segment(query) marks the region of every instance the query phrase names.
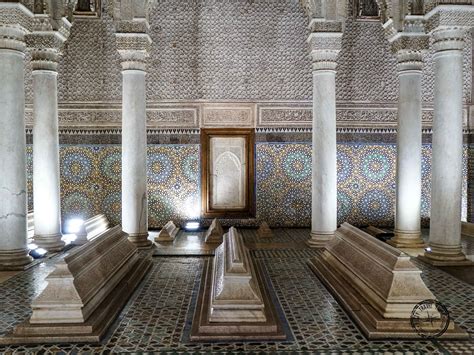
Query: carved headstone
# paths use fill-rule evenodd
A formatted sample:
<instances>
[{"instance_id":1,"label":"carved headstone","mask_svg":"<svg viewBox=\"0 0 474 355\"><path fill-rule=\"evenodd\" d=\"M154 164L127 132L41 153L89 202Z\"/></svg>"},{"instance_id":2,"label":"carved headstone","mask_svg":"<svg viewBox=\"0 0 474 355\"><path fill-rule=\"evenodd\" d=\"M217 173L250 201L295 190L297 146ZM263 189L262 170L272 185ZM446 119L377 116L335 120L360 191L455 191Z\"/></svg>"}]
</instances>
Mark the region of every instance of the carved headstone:
<instances>
[{"instance_id":1,"label":"carved headstone","mask_svg":"<svg viewBox=\"0 0 474 355\"><path fill-rule=\"evenodd\" d=\"M63 259L56 263L55 268L46 278L48 285L32 303L32 314L29 321L17 326L12 335L1 339L0 343L40 343L63 342L98 342L105 333L151 265L149 257L140 257L136 246L127 240L127 234L122 231L119 225L106 231L84 245L67 254Z\"/></svg>"},{"instance_id":2,"label":"carved headstone","mask_svg":"<svg viewBox=\"0 0 474 355\"><path fill-rule=\"evenodd\" d=\"M435 298L421 278L421 272L411 261L408 255L345 222L336 232L334 237L327 243L323 252L309 261L309 265L350 314L366 336L370 339L385 338L415 338L420 337L410 325L410 317L416 304L424 300ZM468 334L452 324L442 337L465 338ZM436 317L436 310L432 313Z\"/></svg>"},{"instance_id":3,"label":"carved headstone","mask_svg":"<svg viewBox=\"0 0 474 355\"><path fill-rule=\"evenodd\" d=\"M222 243L223 239L224 232L222 227L218 220L215 218L208 229L205 234L205 242L208 243Z\"/></svg>"},{"instance_id":4,"label":"carved headstone","mask_svg":"<svg viewBox=\"0 0 474 355\"><path fill-rule=\"evenodd\" d=\"M266 320L263 300L259 286L256 281L253 266L250 260L248 249L244 246L242 237L233 226L224 236L223 243L216 249L214 263L214 277L212 286L211 303L210 322L236 322L255 321L262 322Z\"/></svg>"},{"instance_id":5,"label":"carved headstone","mask_svg":"<svg viewBox=\"0 0 474 355\"><path fill-rule=\"evenodd\" d=\"M258 236L262 238L270 238L274 235L273 234L270 228L267 223L268 222L263 221L260 226L257 232Z\"/></svg>"},{"instance_id":6,"label":"carved headstone","mask_svg":"<svg viewBox=\"0 0 474 355\"><path fill-rule=\"evenodd\" d=\"M155 238L155 241L160 242L170 242L174 240L179 230L179 228L172 222L174 221L170 221L166 223L166 224Z\"/></svg>"},{"instance_id":7,"label":"carved headstone","mask_svg":"<svg viewBox=\"0 0 474 355\"><path fill-rule=\"evenodd\" d=\"M84 244L89 240L106 231L109 227L109 222L104 214L99 214L85 221L78 232L76 234L76 238L72 243L76 245L80 245Z\"/></svg>"}]
</instances>

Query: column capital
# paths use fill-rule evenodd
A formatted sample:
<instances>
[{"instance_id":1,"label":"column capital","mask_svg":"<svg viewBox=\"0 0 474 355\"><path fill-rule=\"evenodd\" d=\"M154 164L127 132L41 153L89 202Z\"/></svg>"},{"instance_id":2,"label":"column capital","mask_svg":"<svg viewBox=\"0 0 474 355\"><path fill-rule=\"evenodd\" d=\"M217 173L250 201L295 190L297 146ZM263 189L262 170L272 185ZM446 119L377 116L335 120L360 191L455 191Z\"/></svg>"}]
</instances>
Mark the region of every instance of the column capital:
<instances>
[{"instance_id":1,"label":"column capital","mask_svg":"<svg viewBox=\"0 0 474 355\"><path fill-rule=\"evenodd\" d=\"M149 28L148 16L150 9L154 2L150 0L135 0L131 2L124 0L114 0L114 19L116 46L121 58L122 70L146 70L146 60L148 57L150 48L152 41L148 34Z\"/></svg>"},{"instance_id":2,"label":"column capital","mask_svg":"<svg viewBox=\"0 0 474 355\"><path fill-rule=\"evenodd\" d=\"M409 72L417 71L421 72L423 67L423 56L422 51L416 50L408 50L404 49L397 52L397 70L399 74L404 72L411 71Z\"/></svg>"},{"instance_id":3,"label":"column capital","mask_svg":"<svg viewBox=\"0 0 474 355\"><path fill-rule=\"evenodd\" d=\"M59 23L58 29L54 31L48 15L35 15L33 22L33 31L25 37L27 46L32 55L32 63L33 71L38 70L42 70L57 71L57 67L59 59L62 53L62 49L65 42L69 36L71 25L69 21L65 18L62 18L57 24Z\"/></svg>"},{"instance_id":4,"label":"column capital","mask_svg":"<svg viewBox=\"0 0 474 355\"><path fill-rule=\"evenodd\" d=\"M31 29L33 13L20 3L18 2L0 2L0 49L7 49L20 52L24 52L26 48L24 37Z\"/></svg>"},{"instance_id":5,"label":"column capital","mask_svg":"<svg viewBox=\"0 0 474 355\"><path fill-rule=\"evenodd\" d=\"M26 49L26 45L24 39L25 33L26 35L26 30L22 27L18 25L2 24L0 26L0 49L7 49L23 53Z\"/></svg>"},{"instance_id":6,"label":"column capital","mask_svg":"<svg viewBox=\"0 0 474 355\"><path fill-rule=\"evenodd\" d=\"M309 35L308 42L310 48L313 66L313 71L326 70L336 70L337 62L336 64L337 58L342 46L342 32L314 32Z\"/></svg>"},{"instance_id":7,"label":"column capital","mask_svg":"<svg viewBox=\"0 0 474 355\"><path fill-rule=\"evenodd\" d=\"M429 49L429 36L424 33L406 32L402 32L391 38L392 50L396 55L397 59L397 69L399 73L407 71L421 71L423 66L423 54Z\"/></svg>"},{"instance_id":8,"label":"column capital","mask_svg":"<svg viewBox=\"0 0 474 355\"><path fill-rule=\"evenodd\" d=\"M337 62L336 61L338 56L339 50L313 50L311 53L312 60L312 64L313 72L322 70L323 71L329 70L331 71L335 71L337 66Z\"/></svg>"},{"instance_id":9,"label":"column capital","mask_svg":"<svg viewBox=\"0 0 474 355\"><path fill-rule=\"evenodd\" d=\"M116 33L115 37L118 52L121 58L122 70L139 70L146 71L146 61L149 55L150 46L152 42L150 36L144 33Z\"/></svg>"},{"instance_id":10,"label":"column capital","mask_svg":"<svg viewBox=\"0 0 474 355\"><path fill-rule=\"evenodd\" d=\"M465 43L465 36L467 29L466 27L449 26L437 27L432 33L433 41L433 48L435 52L439 52L451 50L463 50Z\"/></svg>"}]
</instances>

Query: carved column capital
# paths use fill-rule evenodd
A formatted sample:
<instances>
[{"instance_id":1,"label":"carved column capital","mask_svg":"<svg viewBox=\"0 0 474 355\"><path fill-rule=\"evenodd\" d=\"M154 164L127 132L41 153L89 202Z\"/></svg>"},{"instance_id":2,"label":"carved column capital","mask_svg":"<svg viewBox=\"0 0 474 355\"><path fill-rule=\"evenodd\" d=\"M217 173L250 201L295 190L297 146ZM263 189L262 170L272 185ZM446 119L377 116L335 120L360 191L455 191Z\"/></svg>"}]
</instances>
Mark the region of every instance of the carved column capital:
<instances>
[{"instance_id":1,"label":"carved column capital","mask_svg":"<svg viewBox=\"0 0 474 355\"><path fill-rule=\"evenodd\" d=\"M0 49L6 49L20 52L24 52L26 48L24 37L31 29L33 13L20 3L16 2L0 2Z\"/></svg>"},{"instance_id":2,"label":"carved column capital","mask_svg":"<svg viewBox=\"0 0 474 355\"><path fill-rule=\"evenodd\" d=\"M451 27L439 27L435 29L432 33L433 41L433 48L435 52L439 52L451 50L463 50L465 43L464 37L467 29L464 27L459 27L453 26Z\"/></svg>"},{"instance_id":3,"label":"carved column capital","mask_svg":"<svg viewBox=\"0 0 474 355\"><path fill-rule=\"evenodd\" d=\"M115 37L116 39L117 49L120 55L122 68L124 70L139 70L146 71L146 61L149 55L149 49L152 42L148 34L140 33L116 33Z\"/></svg>"},{"instance_id":4,"label":"carved column capital","mask_svg":"<svg viewBox=\"0 0 474 355\"><path fill-rule=\"evenodd\" d=\"M337 66L337 59L339 51L337 50L314 50L311 52L312 60L312 65L313 71L328 70L335 71Z\"/></svg>"},{"instance_id":5,"label":"carved column capital","mask_svg":"<svg viewBox=\"0 0 474 355\"><path fill-rule=\"evenodd\" d=\"M397 70L399 74L404 72L411 71L417 71L421 72L423 67L423 55L422 51L416 50L410 50L405 49L397 51Z\"/></svg>"},{"instance_id":6,"label":"carved column capital","mask_svg":"<svg viewBox=\"0 0 474 355\"><path fill-rule=\"evenodd\" d=\"M0 27L0 49L7 49L16 51L20 52L24 52L26 48L26 43L25 45L24 37L26 32L24 28L18 25L2 24Z\"/></svg>"},{"instance_id":7,"label":"carved column capital","mask_svg":"<svg viewBox=\"0 0 474 355\"><path fill-rule=\"evenodd\" d=\"M342 46L342 32L314 32L309 35L308 41L311 53L313 67L313 71L324 70L336 70L337 62L336 64L337 58Z\"/></svg>"},{"instance_id":8,"label":"carved column capital","mask_svg":"<svg viewBox=\"0 0 474 355\"><path fill-rule=\"evenodd\" d=\"M33 31L25 37L27 46L32 55L32 64L33 70L42 70L57 71L57 67L63 46L69 35L71 25L67 19L65 18L58 22L59 26L57 30L53 30L53 27L47 15L35 15L33 23Z\"/></svg>"}]
</instances>

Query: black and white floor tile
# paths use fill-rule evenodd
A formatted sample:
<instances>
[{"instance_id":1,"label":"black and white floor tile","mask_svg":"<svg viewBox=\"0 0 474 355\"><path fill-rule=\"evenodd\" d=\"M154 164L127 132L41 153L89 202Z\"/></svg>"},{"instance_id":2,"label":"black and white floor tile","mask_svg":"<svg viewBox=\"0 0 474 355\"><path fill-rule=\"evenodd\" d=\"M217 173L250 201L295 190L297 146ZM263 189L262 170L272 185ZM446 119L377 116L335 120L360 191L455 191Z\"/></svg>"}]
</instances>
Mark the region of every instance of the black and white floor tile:
<instances>
[{"instance_id":1,"label":"black and white floor tile","mask_svg":"<svg viewBox=\"0 0 474 355\"><path fill-rule=\"evenodd\" d=\"M390 354L474 354L474 340L466 341L369 341L364 337L339 305L305 263L318 251L301 247L308 235L308 230L292 229L276 229L271 242L259 240L254 230L241 230L248 244L267 243L268 247L252 250L251 255L261 265L273 288L290 329L293 339L285 341L218 343L189 343L183 336L198 290L205 257L153 257L153 266L110 330L106 338L99 344L63 344L28 346L0 346L0 353L10 354L31 353L150 353L167 352L171 353L208 352L287 353ZM45 287L44 278L53 268L55 257L0 284L0 337L10 332L16 324L28 318L30 301ZM422 276L427 285L440 300L448 306L454 320L474 335L474 286L465 283L444 272L415 260L416 264L423 270ZM271 243L279 244L279 248L272 248Z\"/></svg>"}]
</instances>

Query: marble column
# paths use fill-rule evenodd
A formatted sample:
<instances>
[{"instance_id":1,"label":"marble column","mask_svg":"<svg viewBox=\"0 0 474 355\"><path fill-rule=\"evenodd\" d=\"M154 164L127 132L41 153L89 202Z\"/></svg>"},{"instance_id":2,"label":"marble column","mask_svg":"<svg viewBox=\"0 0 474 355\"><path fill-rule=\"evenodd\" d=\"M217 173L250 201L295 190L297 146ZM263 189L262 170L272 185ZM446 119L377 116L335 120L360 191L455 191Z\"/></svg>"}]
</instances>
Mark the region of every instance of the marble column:
<instances>
[{"instance_id":1,"label":"marble column","mask_svg":"<svg viewBox=\"0 0 474 355\"><path fill-rule=\"evenodd\" d=\"M337 163L336 140L336 95L335 91L336 67L337 50L312 50L313 68L313 112L312 135L312 212L311 237L308 241L309 246L317 248L323 247L334 234L337 227Z\"/></svg>"},{"instance_id":2,"label":"marble column","mask_svg":"<svg viewBox=\"0 0 474 355\"><path fill-rule=\"evenodd\" d=\"M434 264L453 265L468 263L461 247L461 217L463 133L463 116L462 112L463 100L463 62L464 30L454 27L436 29L433 33L434 63L435 79L432 157L431 208L430 225L429 248L425 253L423 259Z\"/></svg>"},{"instance_id":3,"label":"marble column","mask_svg":"<svg viewBox=\"0 0 474 355\"><path fill-rule=\"evenodd\" d=\"M60 251L65 245L61 238L60 183L59 160L57 81L57 64L58 54L55 49L44 49L32 52L33 102L34 121L33 132L33 196L35 217L34 222L34 240L37 245L49 251Z\"/></svg>"},{"instance_id":4,"label":"marble column","mask_svg":"<svg viewBox=\"0 0 474 355\"><path fill-rule=\"evenodd\" d=\"M27 237L27 204L26 171L26 143L24 113L25 102L24 85L24 54L25 46L23 29L19 26L0 25L0 144L0 270L13 269L21 269L33 259L28 254L26 243Z\"/></svg>"},{"instance_id":5,"label":"marble column","mask_svg":"<svg viewBox=\"0 0 474 355\"><path fill-rule=\"evenodd\" d=\"M421 51L401 50L397 54L398 63L399 91L397 141L396 207L395 222L395 236L388 243L396 247L420 248L425 246L421 236L420 224L421 214L421 173L422 127L422 96L421 87L423 60Z\"/></svg>"},{"instance_id":6,"label":"marble column","mask_svg":"<svg viewBox=\"0 0 474 355\"><path fill-rule=\"evenodd\" d=\"M123 87L122 106L122 223L123 229L129 236L129 240L140 248L150 247L152 243L148 238L147 187L147 170L146 166L147 156L146 111L146 80L145 61L146 51L118 50L122 58L122 83ZM133 39L134 37L129 34L123 34L124 38ZM148 35L140 35L139 39L149 38Z\"/></svg>"}]
</instances>

